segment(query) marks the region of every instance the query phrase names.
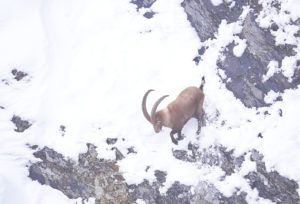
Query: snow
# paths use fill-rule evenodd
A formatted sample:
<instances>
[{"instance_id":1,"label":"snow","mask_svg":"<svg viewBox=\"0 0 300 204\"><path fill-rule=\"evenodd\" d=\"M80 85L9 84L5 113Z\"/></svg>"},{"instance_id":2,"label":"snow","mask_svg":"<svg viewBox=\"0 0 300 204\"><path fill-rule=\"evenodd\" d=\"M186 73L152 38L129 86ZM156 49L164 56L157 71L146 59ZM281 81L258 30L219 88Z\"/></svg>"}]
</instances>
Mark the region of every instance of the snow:
<instances>
[{"instance_id":1,"label":"snow","mask_svg":"<svg viewBox=\"0 0 300 204\"><path fill-rule=\"evenodd\" d=\"M233 52L236 57L241 57L243 54L247 46L246 40L244 38L243 40L238 37L236 39L235 37L235 41L234 39L236 45L235 46L233 49Z\"/></svg>"},{"instance_id":2,"label":"snow","mask_svg":"<svg viewBox=\"0 0 300 204\"><path fill-rule=\"evenodd\" d=\"M242 169L221 182L224 173L220 168L202 167L175 159L172 154L173 149L186 149L189 141L198 142L201 148L220 143L238 155L255 148L265 155L267 169L275 169L285 176L295 179L300 182L300 163L298 158L300 141L298 135L300 128L298 123L300 96L299 89L285 91L282 95L283 100L275 102L270 107L258 109L248 109L226 89L219 76L226 77L224 73L218 73L216 62L224 57L222 53L230 43L237 43L234 52L236 56L241 56L246 47L246 41L237 37L241 31L243 22L250 9L246 6L239 20L233 24L223 20L214 38L201 43L188 21L179 0L156 1L151 8L157 14L151 19L143 18L143 11L136 11L135 5L123 0L108 1L67 1L28 1L13 0L0 2L0 96L0 105L6 109L0 109L0 184L0 203L76 203L58 191L29 179L27 165L36 161L26 144L36 144L40 147L47 146L76 161L78 154L86 151L86 143L95 143L100 158L113 159L114 153L106 143L106 138L119 138L115 146L126 156L128 147L134 147L138 154L130 154L124 159L118 162L121 171L129 184L142 182L144 178L154 182L154 171L158 169L167 172L167 180L160 192L165 192L170 185L177 180L186 185L197 185L201 178L215 183L219 190L229 196L239 188L246 190L248 202L256 201L258 192L250 188L243 176L255 167L248 157ZM192 118L184 127L183 134L187 137L177 146L170 142L169 129L165 128L159 134L155 134L151 125L145 119L141 111L141 100L145 92L151 88L157 90L149 94L148 111L156 99L165 93L170 95L160 106L161 108L171 101L187 86L199 86L203 74L207 78L204 90L206 95L204 109L210 121L202 130L200 136L196 137L197 121ZM23 133L14 132L14 124L10 121L14 114L30 121L33 125ZM284 26L288 27L288 22L297 18L298 14L295 9L296 1L288 1L281 10L291 12L287 19L282 19ZM283 73L289 78L294 72L294 59L285 58L282 63ZM200 46L208 47L197 67L192 60ZM20 81L14 80L10 70L14 68L25 72L29 75ZM276 20L271 19L261 20L261 26ZM60 125L66 126L65 136L61 136ZM296 31L294 27L287 30L288 37ZM294 37L284 41L296 43ZM283 117L278 116L278 109L282 109ZM223 1L211 1L218 6ZM271 115L265 116L263 111L268 111ZM265 80L275 72L269 72ZM262 18L267 18L271 10ZM264 137L258 138L260 132ZM261 203L268 202L260 199Z\"/></svg>"},{"instance_id":3,"label":"snow","mask_svg":"<svg viewBox=\"0 0 300 204\"><path fill-rule=\"evenodd\" d=\"M274 74L279 72L280 70L278 66L279 66L278 63L278 61L273 60L269 62L268 66L268 70L266 74L267 75L264 75L262 80L265 82L266 81L270 79Z\"/></svg>"},{"instance_id":4,"label":"snow","mask_svg":"<svg viewBox=\"0 0 300 204\"><path fill-rule=\"evenodd\" d=\"M223 0L211 0L211 2L214 6L218 6L222 4L223 2Z\"/></svg>"}]
</instances>

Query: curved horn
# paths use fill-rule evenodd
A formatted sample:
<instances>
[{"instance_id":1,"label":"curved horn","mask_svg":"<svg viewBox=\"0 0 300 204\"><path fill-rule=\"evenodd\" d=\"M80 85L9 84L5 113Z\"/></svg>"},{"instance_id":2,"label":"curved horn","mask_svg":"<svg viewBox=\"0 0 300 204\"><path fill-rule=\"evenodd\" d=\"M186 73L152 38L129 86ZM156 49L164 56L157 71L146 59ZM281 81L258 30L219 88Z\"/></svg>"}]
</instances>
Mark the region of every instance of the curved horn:
<instances>
[{"instance_id":1,"label":"curved horn","mask_svg":"<svg viewBox=\"0 0 300 204\"><path fill-rule=\"evenodd\" d=\"M142 102L142 110L145 117L150 123L152 123L151 120L150 116L147 111L146 104L147 97L150 92L155 90L151 89L149 90L144 94Z\"/></svg>"},{"instance_id":2,"label":"curved horn","mask_svg":"<svg viewBox=\"0 0 300 204\"><path fill-rule=\"evenodd\" d=\"M153 106L151 113L151 121L154 121L154 116L156 112L156 110L158 106L164 98L168 97L170 95L165 95L163 96L157 100L155 104Z\"/></svg>"}]
</instances>

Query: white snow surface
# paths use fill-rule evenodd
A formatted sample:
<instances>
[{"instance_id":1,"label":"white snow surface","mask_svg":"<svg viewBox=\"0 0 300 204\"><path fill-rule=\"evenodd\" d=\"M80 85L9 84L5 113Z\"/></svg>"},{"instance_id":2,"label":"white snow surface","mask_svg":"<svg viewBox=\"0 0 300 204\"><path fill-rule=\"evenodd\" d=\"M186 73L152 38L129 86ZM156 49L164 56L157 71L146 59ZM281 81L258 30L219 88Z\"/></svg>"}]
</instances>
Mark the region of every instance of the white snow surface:
<instances>
[{"instance_id":1,"label":"white snow surface","mask_svg":"<svg viewBox=\"0 0 300 204\"><path fill-rule=\"evenodd\" d=\"M240 171L223 180L224 172L220 169L179 161L172 156L172 149L186 149L189 142L196 142L203 148L220 143L229 149L233 149L236 156L255 148L264 154L268 170L277 170L282 175L295 180L300 184L300 128L298 120L300 113L300 89L287 90L281 95L282 101L273 102L271 92L267 100L274 103L268 108L248 109L226 89L219 76L216 64L223 57L222 53L227 45L235 41L249 8L245 8L238 22L229 24L223 19L215 38L200 42L180 4L182 0L168 0L155 2L151 8L157 13L152 19L146 19L129 0L94 0L88 1L78 0L28 1L12 0L0 2L0 96L0 124L0 203L77 203L81 199L71 200L58 191L28 178L28 164L39 161L32 156L33 151L26 144L50 147L68 157L77 160L78 154L86 151L86 143L94 143L98 148L99 158L114 159L114 153L106 143L106 138L119 138L115 146L127 157L118 162L121 171L129 184L142 182L144 178L154 182L154 171L158 169L168 173L163 193L175 180L187 185L197 185L200 179L213 182L223 194L229 196L238 188L247 192L247 200L263 203L269 203L261 198L257 200L258 193L250 188L243 176L256 167L248 156ZM164 128L160 134L155 134L153 128L144 117L141 110L141 101L144 93L151 88L156 89L148 96L148 112L156 99L164 94L171 95L160 104L161 108L175 98L181 90L188 86L199 86L202 76L206 77L204 109L210 121L203 129L199 137L195 134L197 127L197 120L191 119L182 130L186 138L177 146L172 143L169 136L170 129ZM32 126L23 133L17 133L11 120L14 114L31 122ZM289 18L295 20L297 13L294 7L300 4L296 0L284 5L284 11L290 11ZM209 46L197 67L192 60L201 46ZM16 81L11 73L12 68L29 73L23 80ZM236 55L241 55L246 46L246 42L240 39ZM134 147L138 154L127 154L128 147ZM60 125L66 126L65 136L60 133ZM286 72L293 72L295 68L285 66ZM256 137L260 132L264 138Z\"/></svg>"}]
</instances>

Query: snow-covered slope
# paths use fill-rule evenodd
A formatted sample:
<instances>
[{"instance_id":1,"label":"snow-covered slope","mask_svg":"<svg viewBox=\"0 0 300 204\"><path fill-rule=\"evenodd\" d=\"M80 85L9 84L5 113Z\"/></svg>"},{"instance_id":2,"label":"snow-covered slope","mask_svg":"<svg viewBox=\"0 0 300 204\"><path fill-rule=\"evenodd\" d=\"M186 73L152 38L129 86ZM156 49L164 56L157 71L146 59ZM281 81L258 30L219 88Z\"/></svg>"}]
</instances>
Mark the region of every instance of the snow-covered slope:
<instances>
[{"instance_id":1,"label":"snow-covered slope","mask_svg":"<svg viewBox=\"0 0 300 204\"><path fill-rule=\"evenodd\" d=\"M43 186L28 178L28 164L36 160L32 155L32 151L27 145L47 146L75 160L79 153L86 152L86 143L92 143L97 146L99 157L107 159L114 159L116 153L106 143L106 138L119 138L115 145L125 156L128 148L133 147L137 153L129 155L118 163L126 181L130 184L154 179L154 171L158 169L168 172L166 186L160 190L164 192L175 180L187 185L197 185L201 178L215 183L219 190L229 197L237 187L249 193L248 202L255 201L257 193L248 186L243 177L256 166L249 159L242 171L225 180L219 180L225 174L218 168L202 167L175 159L171 149L186 148L190 141L197 142L202 149L217 143L234 150L237 156L254 148L264 154L268 169L275 169L283 175L300 182L300 139L299 135L300 129L297 119L300 113L300 89L288 90L280 96L284 100L275 102L269 108L247 108L227 90L220 79L216 64L226 46L235 40L245 46L245 42L240 42L237 35L241 30L241 25L249 9L245 9L239 21L230 24L223 20L214 38L201 43L196 33L189 23L179 0L156 1L151 8L157 14L149 20L142 15L150 9L141 8L137 11L135 5L123 0L59 1L28 1L12 0L0 2L0 142L0 203L74 203L60 192L47 186ZM161 133L155 134L151 125L145 119L141 111L141 101L144 93L151 88L157 90L149 95L148 110L157 98L165 94L171 95L159 106L162 107L176 97L181 90L188 86L199 86L202 76L207 77L204 89L206 95L204 107L209 123L203 128L199 138L196 134L197 124L196 119L191 119L182 131L186 138L177 146L172 143L169 136L169 129L165 128ZM14 115L30 122L31 126L23 132L16 132L12 119ZM192 59L203 44L208 47L199 64L195 65ZM28 75L17 81L11 71L15 69ZM270 93L266 99L271 103L276 97L276 93ZM285 9L300 5L295 1ZM236 52L239 56L244 48L236 48ZM264 138L257 137L260 132ZM299 39L295 44L299 47ZM269 115L264 115L267 110Z\"/></svg>"}]
</instances>

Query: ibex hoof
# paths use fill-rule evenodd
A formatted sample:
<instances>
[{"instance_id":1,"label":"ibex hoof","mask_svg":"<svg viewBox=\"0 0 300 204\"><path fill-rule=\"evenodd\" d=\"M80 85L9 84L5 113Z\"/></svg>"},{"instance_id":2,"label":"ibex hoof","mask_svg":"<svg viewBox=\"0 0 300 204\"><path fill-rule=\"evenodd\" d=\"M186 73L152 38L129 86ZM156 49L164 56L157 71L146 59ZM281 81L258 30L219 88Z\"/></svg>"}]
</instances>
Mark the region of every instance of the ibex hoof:
<instances>
[{"instance_id":1,"label":"ibex hoof","mask_svg":"<svg viewBox=\"0 0 300 204\"><path fill-rule=\"evenodd\" d=\"M185 136L183 134L176 139L179 140L179 141L184 139Z\"/></svg>"},{"instance_id":2,"label":"ibex hoof","mask_svg":"<svg viewBox=\"0 0 300 204\"><path fill-rule=\"evenodd\" d=\"M175 139L171 141L176 145L178 145L178 141Z\"/></svg>"}]
</instances>

